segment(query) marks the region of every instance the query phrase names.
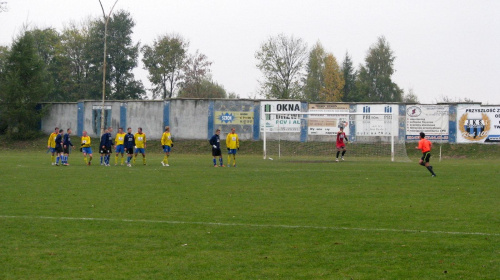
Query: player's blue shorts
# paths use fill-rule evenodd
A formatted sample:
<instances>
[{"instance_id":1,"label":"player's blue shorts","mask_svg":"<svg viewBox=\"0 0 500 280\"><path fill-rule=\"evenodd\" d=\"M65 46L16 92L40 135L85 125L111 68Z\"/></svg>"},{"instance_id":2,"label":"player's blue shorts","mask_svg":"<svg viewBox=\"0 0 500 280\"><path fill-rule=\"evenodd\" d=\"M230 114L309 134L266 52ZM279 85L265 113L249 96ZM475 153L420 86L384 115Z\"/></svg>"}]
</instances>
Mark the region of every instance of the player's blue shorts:
<instances>
[{"instance_id":1,"label":"player's blue shorts","mask_svg":"<svg viewBox=\"0 0 500 280\"><path fill-rule=\"evenodd\" d=\"M236 155L237 151L237 149L230 149L228 152L228 154L232 154Z\"/></svg>"},{"instance_id":2,"label":"player's blue shorts","mask_svg":"<svg viewBox=\"0 0 500 280\"><path fill-rule=\"evenodd\" d=\"M169 153L171 151L171 147L167 145L164 145L164 149L162 150L166 153Z\"/></svg>"},{"instance_id":3,"label":"player's blue shorts","mask_svg":"<svg viewBox=\"0 0 500 280\"><path fill-rule=\"evenodd\" d=\"M49 148L51 153L55 153L56 151L56 149L54 148Z\"/></svg>"},{"instance_id":4,"label":"player's blue shorts","mask_svg":"<svg viewBox=\"0 0 500 280\"><path fill-rule=\"evenodd\" d=\"M83 147L82 150L83 153L88 154L92 154L92 151L91 147Z\"/></svg>"},{"instance_id":5,"label":"player's blue shorts","mask_svg":"<svg viewBox=\"0 0 500 280\"><path fill-rule=\"evenodd\" d=\"M143 148L136 148L135 150L135 154L141 153L139 154L145 154L145 149Z\"/></svg>"},{"instance_id":6,"label":"player's blue shorts","mask_svg":"<svg viewBox=\"0 0 500 280\"><path fill-rule=\"evenodd\" d=\"M116 153L124 153L125 149L124 151L124 145L117 145L116 148Z\"/></svg>"}]
</instances>

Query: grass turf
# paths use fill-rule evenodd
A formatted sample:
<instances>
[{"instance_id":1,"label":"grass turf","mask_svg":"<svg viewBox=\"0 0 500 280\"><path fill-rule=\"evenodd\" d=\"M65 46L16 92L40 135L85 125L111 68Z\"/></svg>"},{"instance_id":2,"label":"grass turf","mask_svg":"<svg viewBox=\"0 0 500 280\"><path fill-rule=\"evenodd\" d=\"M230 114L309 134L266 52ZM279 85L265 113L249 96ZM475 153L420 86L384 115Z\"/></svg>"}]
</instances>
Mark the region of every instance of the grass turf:
<instances>
[{"instance_id":1,"label":"grass turf","mask_svg":"<svg viewBox=\"0 0 500 280\"><path fill-rule=\"evenodd\" d=\"M116 166L106 167L96 165L84 166L79 152L70 156L71 167L52 167L45 152L3 150L0 165L0 279L441 279L498 279L500 246L499 184L500 178L499 161L495 159L472 160L468 159L446 160L433 164L438 177L432 178L427 170L415 163L397 163L373 161L340 162L263 161L260 156L238 155L238 168L212 168L211 156L171 154L169 167L161 167L161 154L148 154L148 165L144 166L139 158L135 167Z\"/></svg>"}]
</instances>

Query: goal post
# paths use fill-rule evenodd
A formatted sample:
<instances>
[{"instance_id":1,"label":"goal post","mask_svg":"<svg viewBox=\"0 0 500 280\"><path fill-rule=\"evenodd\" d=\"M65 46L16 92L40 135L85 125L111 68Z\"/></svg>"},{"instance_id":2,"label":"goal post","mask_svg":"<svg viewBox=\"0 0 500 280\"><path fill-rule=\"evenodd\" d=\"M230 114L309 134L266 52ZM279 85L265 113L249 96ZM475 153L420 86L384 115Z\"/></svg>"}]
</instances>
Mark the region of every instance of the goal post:
<instances>
[{"instance_id":1,"label":"goal post","mask_svg":"<svg viewBox=\"0 0 500 280\"><path fill-rule=\"evenodd\" d=\"M394 161L408 161L404 137L399 135L399 117L397 113L387 112L358 113L351 112L263 112L264 120L261 126L263 141L263 159L283 158L296 159L332 159L336 154L336 134L342 126L350 142L346 145L348 158L359 160L384 159Z\"/></svg>"}]
</instances>

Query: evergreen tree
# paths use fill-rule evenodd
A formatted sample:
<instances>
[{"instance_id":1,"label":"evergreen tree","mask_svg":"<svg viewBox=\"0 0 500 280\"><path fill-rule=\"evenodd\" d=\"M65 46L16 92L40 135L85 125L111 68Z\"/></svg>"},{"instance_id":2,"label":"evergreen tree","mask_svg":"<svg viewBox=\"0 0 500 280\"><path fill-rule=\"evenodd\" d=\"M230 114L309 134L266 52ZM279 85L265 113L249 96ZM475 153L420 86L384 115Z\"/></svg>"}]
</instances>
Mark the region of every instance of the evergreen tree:
<instances>
[{"instance_id":1,"label":"evergreen tree","mask_svg":"<svg viewBox=\"0 0 500 280\"><path fill-rule=\"evenodd\" d=\"M10 138L17 139L29 138L37 133L43 111L40 107L40 102L46 99L48 93L51 89L48 80L49 75L45 67L44 61L38 55L33 34L29 32L25 32L15 40L8 55L0 85L0 98L1 102L0 109L1 118L7 126L7 134Z\"/></svg>"},{"instance_id":2,"label":"evergreen tree","mask_svg":"<svg viewBox=\"0 0 500 280\"><path fill-rule=\"evenodd\" d=\"M357 71L354 69L352 60L347 51L344 60L342 64L341 71L342 72L345 84L342 90L343 94L342 99L343 102L354 102L358 101L356 95L356 87Z\"/></svg>"}]
</instances>

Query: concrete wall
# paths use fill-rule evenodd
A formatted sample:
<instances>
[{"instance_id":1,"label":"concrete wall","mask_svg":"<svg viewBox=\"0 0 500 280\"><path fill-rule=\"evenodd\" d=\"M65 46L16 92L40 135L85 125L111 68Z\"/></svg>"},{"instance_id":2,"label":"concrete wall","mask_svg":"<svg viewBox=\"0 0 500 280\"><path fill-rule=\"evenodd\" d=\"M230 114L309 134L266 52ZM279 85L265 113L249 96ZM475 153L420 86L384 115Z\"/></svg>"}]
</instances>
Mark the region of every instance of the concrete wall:
<instances>
[{"instance_id":1,"label":"concrete wall","mask_svg":"<svg viewBox=\"0 0 500 280\"><path fill-rule=\"evenodd\" d=\"M241 100L219 99L172 99L164 101L105 101L106 115L106 126L112 126L115 134L119 127L131 127L135 133L140 126L150 140L160 139L166 125L170 126L173 139L191 139L202 140L209 139L217 128L221 129L221 138L225 138L233 126L242 141L263 140L263 125L269 126L266 135L267 139L307 142L333 142L338 128L337 124L347 120L346 133L355 141L373 141L373 137L390 139L387 135L397 135L396 141L419 141L414 137L415 131L407 129L416 127L426 129L431 140L454 143L466 141L456 135L463 129L458 120L467 118L468 122L476 120L478 116L463 110L488 107L488 111L500 111L500 106L482 106L478 103L466 104L446 104L431 105L419 104L385 103L308 103L295 100ZM82 101L75 103L51 103L48 114L43 118L41 128L47 134L52 132L56 126L65 129L71 127L76 135L80 135L85 129L92 138L100 138L101 101ZM329 113L354 112L361 113L365 111L372 113L388 111L393 114L389 127L379 118L371 116L368 124L361 120L364 116L351 115L347 117L331 116L335 121L327 122L309 121L305 119L290 122L291 118L284 117L277 122L277 118L265 120L264 111L289 113L308 112L309 109ZM491 137L485 138L483 142L499 142L500 136L500 114L492 113L481 122L490 123L483 128ZM438 124L436 120L436 113L444 112L450 119ZM436 128L443 129L444 134L432 135ZM270 130L287 129L288 132L270 132ZM276 125L282 121L284 125L280 128ZM476 139L466 140L472 143ZM391 129L392 133L386 134ZM456 115L459 110L460 116Z\"/></svg>"},{"instance_id":2,"label":"concrete wall","mask_svg":"<svg viewBox=\"0 0 500 280\"><path fill-rule=\"evenodd\" d=\"M175 99L170 101L170 113L169 124L171 128L171 133L174 139L207 139L208 131L208 122L209 106L212 101L197 99Z\"/></svg>"},{"instance_id":3,"label":"concrete wall","mask_svg":"<svg viewBox=\"0 0 500 280\"><path fill-rule=\"evenodd\" d=\"M126 131L127 127L131 127L134 133L137 132L138 127L142 127L143 131L146 135L147 139L160 139L164 130L164 125L163 121L164 117L164 101L128 101L126 106L126 127L124 127L124 131Z\"/></svg>"},{"instance_id":4,"label":"concrete wall","mask_svg":"<svg viewBox=\"0 0 500 280\"><path fill-rule=\"evenodd\" d=\"M49 134L53 132L55 127L58 127L66 131L67 128L71 128L74 134L77 132L77 122L78 124L77 111L78 113L77 103L55 103L51 104L45 104L42 106L51 106L46 116L42 120L41 129L44 133Z\"/></svg>"}]
</instances>

